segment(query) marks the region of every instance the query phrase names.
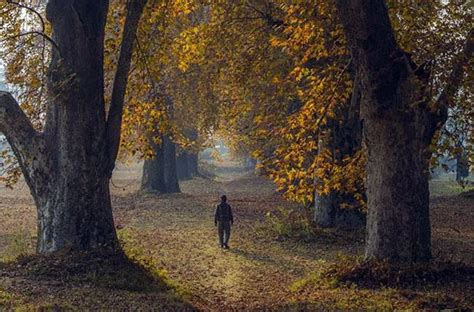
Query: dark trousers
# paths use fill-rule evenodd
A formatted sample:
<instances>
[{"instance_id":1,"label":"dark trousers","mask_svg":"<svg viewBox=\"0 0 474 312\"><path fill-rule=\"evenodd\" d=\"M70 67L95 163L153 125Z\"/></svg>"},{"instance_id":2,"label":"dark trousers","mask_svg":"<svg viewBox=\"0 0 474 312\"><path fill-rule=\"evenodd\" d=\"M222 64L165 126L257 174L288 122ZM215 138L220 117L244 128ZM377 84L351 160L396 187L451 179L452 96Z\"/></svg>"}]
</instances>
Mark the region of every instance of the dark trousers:
<instances>
[{"instance_id":1,"label":"dark trousers","mask_svg":"<svg viewBox=\"0 0 474 312\"><path fill-rule=\"evenodd\" d=\"M226 245L228 244L230 236L231 229L231 225L230 221L221 221L219 222L218 223L218 228L219 242L221 246Z\"/></svg>"}]
</instances>

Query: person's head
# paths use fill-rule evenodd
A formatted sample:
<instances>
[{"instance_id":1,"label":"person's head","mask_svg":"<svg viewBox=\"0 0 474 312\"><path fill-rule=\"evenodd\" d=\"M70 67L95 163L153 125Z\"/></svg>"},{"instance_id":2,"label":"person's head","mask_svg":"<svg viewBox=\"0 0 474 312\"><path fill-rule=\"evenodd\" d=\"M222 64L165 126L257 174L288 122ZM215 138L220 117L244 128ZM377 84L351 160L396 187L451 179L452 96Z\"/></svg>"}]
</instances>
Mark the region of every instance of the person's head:
<instances>
[{"instance_id":1,"label":"person's head","mask_svg":"<svg viewBox=\"0 0 474 312\"><path fill-rule=\"evenodd\" d=\"M227 199L226 195L222 195L221 197L221 201L224 202L228 201L227 200Z\"/></svg>"}]
</instances>

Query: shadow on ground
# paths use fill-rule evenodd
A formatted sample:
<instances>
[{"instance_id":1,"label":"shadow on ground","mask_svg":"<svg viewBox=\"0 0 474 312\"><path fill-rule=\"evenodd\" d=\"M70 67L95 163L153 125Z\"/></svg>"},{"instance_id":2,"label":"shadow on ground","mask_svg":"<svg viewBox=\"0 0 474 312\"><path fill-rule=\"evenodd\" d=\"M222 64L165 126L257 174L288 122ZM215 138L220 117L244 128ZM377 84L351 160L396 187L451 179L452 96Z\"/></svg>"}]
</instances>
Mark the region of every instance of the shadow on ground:
<instances>
[{"instance_id":1,"label":"shadow on ground","mask_svg":"<svg viewBox=\"0 0 474 312\"><path fill-rule=\"evenodd\" d=\"M0 291L0 309L13 309L20 307L29 310L68 310L77 308L86 309L112 309L121 310L136 309L176 311L194 311L195 309L159 271L153 271L140 264L131 260L121 252L73 252L45 255L36 255L20 257L14 262L0 263L0 279L2 287Z\"/></svg>"}]
</instances>

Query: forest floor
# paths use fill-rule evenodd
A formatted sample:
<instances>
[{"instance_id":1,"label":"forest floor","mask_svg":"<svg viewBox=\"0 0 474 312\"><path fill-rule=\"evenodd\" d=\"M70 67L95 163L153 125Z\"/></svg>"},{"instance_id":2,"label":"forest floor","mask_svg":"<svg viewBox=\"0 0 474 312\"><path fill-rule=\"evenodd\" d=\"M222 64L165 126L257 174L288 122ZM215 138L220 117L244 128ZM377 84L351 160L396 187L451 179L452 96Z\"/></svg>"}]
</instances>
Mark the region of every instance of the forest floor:
<instances>
[{"instance_id":1,"label":"forest floor","mask_svg":"<svg viewBox=\"0 0 474 312\"><path fill-rule=\"evenodd\" d=\"M301 310L391 310L395 309L434 310L449 308L474 309L474 276L472 268L464 272L464 278L432 281L415 285L369 287L338 283L335 279L325 273L335 264L358 262L363 252L364 231L298 230L286 229L275 216L281 211L299 211L299 207L282 199L270 181L242 171L231 162L218 167L215 178L197 178L181 183L182 193L173 195L142 194L138 191L140 171L137 166L120 168L115 174L112 185L114 216L120 239L126 254L133 262L124 264L112 257L107 261L90 259L82 260L80 255L62 259L34 256L36 214L33 203L24 184L20 183L14 190L0 189L0 310L40 311L81 310L200 310L204 311ZM439 181L432 184L432 200L433 252L437 260L445 263L461 262L474 267L474 199L460 196L458 188L450 181ZM212 213L222 193L227 195L234 211L235 219L229 250L219 249Z\"/></svg>"}]
</instances>

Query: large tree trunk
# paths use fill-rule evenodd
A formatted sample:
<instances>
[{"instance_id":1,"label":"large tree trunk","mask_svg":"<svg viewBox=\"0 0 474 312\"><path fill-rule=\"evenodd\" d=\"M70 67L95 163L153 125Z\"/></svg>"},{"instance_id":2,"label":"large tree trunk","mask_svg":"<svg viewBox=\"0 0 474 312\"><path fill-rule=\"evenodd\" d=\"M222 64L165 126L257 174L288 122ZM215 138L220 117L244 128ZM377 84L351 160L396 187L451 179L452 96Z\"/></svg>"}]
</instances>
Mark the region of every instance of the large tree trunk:
<instances>
[{"instance_id":1,"label":"large tree trunk","mask_svg":"<svg viewBox=\"0 0 474 312\"><path fill-rule=\"evenodd\" d=\"M330 228L335 226L335 211L338 207L334 206L336 205L334 199L334 194L330 194L323 196L318 194L317 190L315 190L314 199L314 218L313 220L316 225L323 228Z\"/></svg>"},{"instance_id":2,"label":"large tree trunk","mask_svg":"<svg viewBox=\"0 0 474 312\"><path fill-rule=\"evenodd\" d=\"M368 214L366 258L386 259L408 261L425 260L431 258L430 239L429 202L426 148L431 138L424 137L425 121L422 111L412 107L420 90L415 87L416 78L412 73L406 55L397 47L384 1L339 1L339 8L347 37L351 46L355 64L361 80L362 92L361 114L364 121L364 136L368 152L367 177Z\"/></svg>"},{"instance_id":3,"label":"large tree trunk","mask_svg":"<svg viewBox=\"0 0 474 312\"><path fill-rule=\"evenodd\" d=\"M49 106L49 116L44 134L52 139L57 148L49 156L48 178L42 179L38 177L34 178L36 186L32 191L38 207L38 252L54 251L66 248L77 249L87 249L103 245L115 248L117 244L109 197L108 174L104 167L108 162L106 157L105 140L106 127L103 92L104 88L102 62L103 64L103 45L105 21L108 7L104 2L95 4L89 9L80 4L71 4L67 6L56 1L48 1L48 17L53 26L53 38L61 51L54 50L50 71L49 84L50 98L55 100ZM70 37L71 30L75 30L75 38Z\"/></svg>"},{"instance_id":4,"label":"large tree trunk","mask_svg":"<svg viewBox=\"0 0 474 312\"><path fill-rule=\"evenodd\" d=\"M186 152L187 156L187 166L190 178L194 177L199 175L199 163L198 165L199 160L198 151L194 150ZM191 129L187 131L187 135L189 139L196 142L198 140L199 136L198 131L195 129Z\"/></svg>"},{"instance_id":5,"label":"large tree trunk","mask_svg":"<svg viewBox=\"0 0 474 312\"><path fill-rule=\"evenodd\" d=\"M108 6L108 1L86 0L79 1L63 0L49 0L47 7L47 18L51 21L54 44L48 78L49 101L44 133L37 133L14 99L8 93L2 93L0 99L0 131L4 132L17 158L38 210L38 252L52 252L62 250L87 250L95 248L117 248L118 244L113 221L109 190L109 182L114 164L120 138L120 119L114 118L120 116L132 53L134 37L146 0L132 0L127 7L127 15L121 49L111 108L115 113L106 120L104 97L103 52L104 32Z\"/></svg>"},{"instance_id":6,"label":"large tree trunk","mask_svg":"<svg viewBox=\"0 0 474 312\"><path fill-rule=\"evenodd\" d=\"M360 228L366 224L366 217L359 204L354 198L353 194L342 193L337 191L333 191L328 194L322 195L319 194L315 187L314 196L314 211L313 220L314 224L322 228L342 228L349 229ZM351 206L351 208L342 208L343 204ZM318 184L318 179L314 182Z\"/></svg>"},{"instance_id":7,"label":"large tree trunk","mask_svg":"<svg viewBox=\"0 0 474 312\"><path fill-rule=\"evenodd\" d=\"M341 208L341 204L355 203L351 195L343 195L333 192L325 196L321 196L315 192L315 200L314 223L321 228L338 228L351 229L360 228L366 224L366 216L355 204L353 208Z\"/></svg>"},{"instance_id":8,"label":"large tree trunk","mask_svg":"<svg viewBox=\"0 0 474 312\"><path fill-rule=\"evenodd\" d=\"M418 72L409 57L398 46L390 22L386 5L383 0L337 0L338 10L352 54L354 63L361 80L361 113L364 123L364 138L368 152L367 179L368 213L366 259L385 259L408 262L426 260L431 257L431 237L429 213L428 162L431 155L428 148L436 131L446 120L446 98L453 94L453 89L449 88L448 93L441 96L442 102L433 110L426 101L427 95L424 89L426 85L426 73ZM462 79L464 69L455 67L453 79L449 83L459 83Z\"/></svg>"},{"instance_id":9,"label":"large tree trunk","mask_svg":"<svg viewBox=\"0 0 474 312\"><path fill-rule=\"evenodd\" d=\"M188 156L188 166L191 177L194 177L199 175L199 155L196 153L189 153Z\"/></svg>"},{"instance_id":10,"label":"large tree trunk","mask_svg":"<svg viewBox=\"0 0 474 312\"><path fill-rule=\"evenodd\" d=\"M198 155L190 153L182 149L178 154L177 159L177 174L179 180L187 180L191 179L199 174L198 165Z\"/></svg>"},{"instance_id":11,"label":"large tree trunk","mask_svg":"<svg viewBox=\"0 0 474 312\"><path fill-rule=\"evenodd\" d=\"M155 150L155 157L145 161L143 169L142 184L142 190L146 192L173 193L179 193L180 191L176 167L176 147L174 142L167 136L162 136L160 145L152 144Z\"/></svg>"},{"instance_id":12,"label":"large tree trunk","mask_svg":"<svg viewBox=\"0 0 474 312\"><path fill-rule=\"evenodd\" d=\"M85 250L98 247L105 247L114 249L118 246L113 221L109 190L109 179L101 174L82 174L76 175L77 180L72 180L73 175L48 183L48 191L44 194L35 196L38 208L38 239L37 250L42 253L64 249Z\"/></svg>"},{"instance_id":13,"label":"large tree trunk","mask_svg":"<svg viewBox=\"0 0 474 312\"><path fill-rule=\"evenodd\" d=\"M426 142L420 135L426 126L423 120L419 120L414 113L393 111L384 118L367 118L365 135L368 142L373 142L368 149L367 183L369 212L368 221L368 236L366 252L366 258L386 258L413 261L430 259L431 255L429 208L428 168L429 155L423 152L428 148L430 141Z\"/></svg>"},{"instance_id":14,"label":"large tree trunk","mask_svg":"<svg viewBox=\"0 0 474 312\"><path fill-rule=\"evenodd\" d=\"M337 120L328 120L327 126L323 131L326 133L321 133L319 144L319 151L324 151L329 150L332 155L333 161L341 163L346 156L354 157L355 153L361 150L362 133L362 129L360 117L360 85L359 80L355 76L352 95L346 105L342 105L336 112ZM315 189L314 216L314 221L317 226L324 228L340 227L343 228L357 228L365 225L366 216L362 211L360 205L354 197L354 194L343 193L335 191L321 197ZM342 204L350 205L353 208L341 208ZM365 190L357 190L362 192Z\"/></svg>"},{"instance_id":15,"label":"large tree trunk","mask_svg":"<svg viewBox=\"0 0 474 312\"><path fill-rule=\"evenodd\" d=\"M189 155L187 151L183 150L182 150L178 152L177 161L177 175L179 180L188 180L192 178L191 172L190 170Z\"/></svg>"},{"instance_id":16,"label":"large tree trunk","mask_svg":"<svg viewBox=\"0 0 474 312\"><path fill-rule=\"evenodd\" d=\"M456 158L456 181L460 183L462 183L466 177L467 178L469 175L469 160L467 154L464 149L462 143L457 147L461 150L457 153Z\"/></svg>"}]
</instances>

